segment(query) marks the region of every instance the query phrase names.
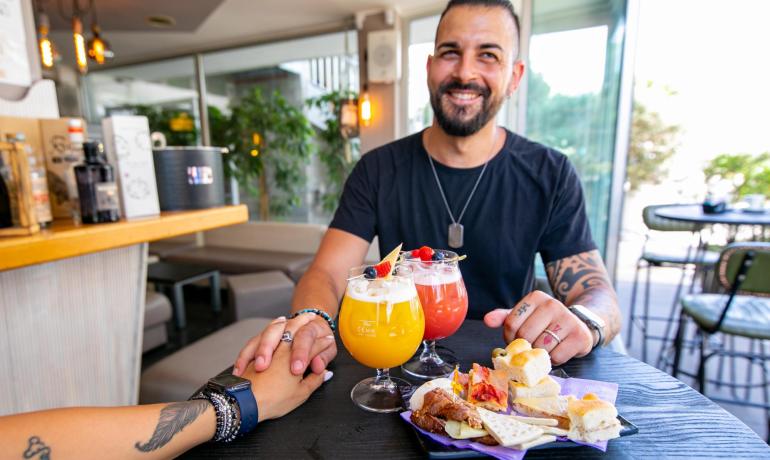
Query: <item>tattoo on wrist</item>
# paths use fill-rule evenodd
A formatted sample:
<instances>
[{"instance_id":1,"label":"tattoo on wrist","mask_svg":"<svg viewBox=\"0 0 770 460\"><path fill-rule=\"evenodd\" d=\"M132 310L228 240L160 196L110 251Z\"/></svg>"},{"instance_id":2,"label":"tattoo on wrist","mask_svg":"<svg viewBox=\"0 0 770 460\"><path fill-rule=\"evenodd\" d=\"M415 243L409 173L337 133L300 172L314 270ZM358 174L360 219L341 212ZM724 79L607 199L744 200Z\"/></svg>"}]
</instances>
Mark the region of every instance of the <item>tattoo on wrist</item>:
<instances>
[{"instance_id":1,"label":"tattoo on wrist","mask_svg":"<svg viewBox=\"0 0 770 460\"><path fill-rule=\"evenodd\" d=\"M207 408L211 407L210 402L203 400L195 400L183 402L173 403L169 404L162 409L152 437L145 443L136 442L134 447L141 452L150 452L161 448L167 444L176 434L180 432L188 425L195 421Z\"/></svg>"},{"instance_id":2,"label":"tattoo on wrist","mask_svg":"<svg viewBox=\"0 0 770 460\"><path fill-rule=\"evenodd\" d=\"M44 443L41 440L38 436L31 436L28 440L28 448L24 451L23 456L24 459L49 460L51 452L51 449Z\"/></svg>"},{"instance_id":3,"label":"tattoo on wrist","mask_svg":"<svg viewBox=\"0 0 770 460\"><path fill-rule=\"evenodd\" d=\"M530 307L531 306L527 303L525 302L517 309L516 313L517 317L521 317Z\"/></svg>"}]
</instances>

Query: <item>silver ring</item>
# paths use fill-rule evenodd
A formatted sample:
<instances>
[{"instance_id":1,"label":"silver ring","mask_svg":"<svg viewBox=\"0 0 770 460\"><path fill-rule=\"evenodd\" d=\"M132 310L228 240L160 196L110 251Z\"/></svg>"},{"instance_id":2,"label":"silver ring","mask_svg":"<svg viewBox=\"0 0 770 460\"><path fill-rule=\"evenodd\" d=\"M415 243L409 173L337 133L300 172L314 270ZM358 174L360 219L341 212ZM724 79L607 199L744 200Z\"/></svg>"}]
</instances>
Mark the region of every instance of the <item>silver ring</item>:
<instances>
[{"instance_id":1,"label":"silver ring","mask_svg":"<svg viewBox=\"0 0 770 460\"><path fill-rule=\"evenodd\" d=\"M558 335L554 332L547 328L542 332L549 335L557 341L557 345L559 345L562 341Z\"/></svg>"},{"instance_id":2,"label":"silver ring","mask_svg":"<svg viewBox=\"0 0 770 460\"><path fill-rule=\"evenodd\" d=\"M289 331L285 331L280 339L282 342L291 343L293 342L293 337L291 332Z\"/></svg>"}]
</instances>

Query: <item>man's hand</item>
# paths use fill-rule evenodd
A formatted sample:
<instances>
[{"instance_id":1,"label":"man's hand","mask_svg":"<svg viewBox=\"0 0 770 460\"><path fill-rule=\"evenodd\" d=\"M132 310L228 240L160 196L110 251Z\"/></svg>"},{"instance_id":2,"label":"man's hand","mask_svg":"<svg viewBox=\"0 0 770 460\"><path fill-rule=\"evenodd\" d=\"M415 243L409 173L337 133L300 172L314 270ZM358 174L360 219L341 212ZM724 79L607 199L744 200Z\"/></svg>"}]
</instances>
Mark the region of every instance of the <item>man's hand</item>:
<instances>
[{"instance_id":1,"label":"man's hand","mask_svg":"<svg viewBox=\"0 0 770 460\"><path fill-rule=\"evenodd\" d=\"M240 352L233 369L233 375L241 375L244 369L254 360L254 370L261 372L267 369L270 365L276 350L282 343L281 338L285 330L292 332L293 339L290 358L287 362L293 375L301 376L309 365L314 373L319 374L323 373L329 363L338 354L332 330L324 319L312 313L304 313L288 321L283 317L279 317L264 329L261 334L251 338Z\"/></svg>"},{"instance_id":2,"label":"man's hand","mask_svg":"<svg viewBox=\"0 0 770 460\"><path fill-rule=\"evenodd\" d=\"M279 337L278 347L271 355L271 364L261 372L257 372L250 362L243 367L245 371L242 376L252 381L252 390L256 397L259 410L259 421L281 417L306 401L313 392L325 381L332 377L332 373L323 369L316 373L312 373L303 378L302 374L296 375L288 368L292 355L291 344L282 342ZM295 337L299 332L299 327L306 327L309 322L303 325L303 321L287 322L284 317L283 321L275 322L266 328L263 334L268 333L273 334L280 329L281 336L284 331L290 331Z\"/></svg>"},{"instance_id":3,"label":"man's hand","mask_svg":"<svg viewBox=\"0 0 770 460\"><path fill-rule=\"evenodd\" d=\"M523 338L532 343L533 347L542 348L548 351L554 364L561 364L574 357L586 356L592 349L596 339L591 331L584 323L568 310L565 305L542 291L534 291L524 297L513 309L497 309L490 312L484 317L485 324L489 327L496 328L504 325L503 338L507 344L517 338ZM545 331L550 331L555 337Z\"/></svg>"}]
</instances>

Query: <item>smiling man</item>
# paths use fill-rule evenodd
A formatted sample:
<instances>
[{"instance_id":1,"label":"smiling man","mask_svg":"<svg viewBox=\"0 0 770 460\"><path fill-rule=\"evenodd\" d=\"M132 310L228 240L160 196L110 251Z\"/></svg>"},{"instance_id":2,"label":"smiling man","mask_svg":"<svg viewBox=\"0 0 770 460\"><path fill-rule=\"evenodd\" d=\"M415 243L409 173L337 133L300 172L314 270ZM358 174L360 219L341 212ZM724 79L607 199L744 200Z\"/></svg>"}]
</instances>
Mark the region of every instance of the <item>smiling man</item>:
<instances>
[{"instance_id":1,"label":"smiling man","mask_svg":"<svg viewBox=\"0 0 770 460\"><path fill-rule=\"evenodd\" d=\"M434 53L427 61L428 87L435 117L432 126L419 133L380 147L362 157L347 181L340 204L311 267L298 284L293 301L293 310L318 309L334 317L345 288L348 268L362 264L370 242L377 235L382 255L403 242L405 248L431 247L452 249L469 257L460 266L469 295L469 318L483 319L488 327L502 327L505 341L521 337L549 351L555 364L590 353L593 348L607 343L620 331L618 303L587 222L582 189L574 168L563 154L496 126L495 117L505 100L516 91L524 72L524 63L518 60L518 20L508 0L452 0L447 6L438 25ZM329 324L320 314L293 338L292 373L301 373L309 365L319 373L336 354ZM279 334L255 336L241 353L235 367L242 370L254 358L258 369L266 367L280 338ZM534 260L540 252L555 297L534 290Z\"/></svg>"}]
</instances>

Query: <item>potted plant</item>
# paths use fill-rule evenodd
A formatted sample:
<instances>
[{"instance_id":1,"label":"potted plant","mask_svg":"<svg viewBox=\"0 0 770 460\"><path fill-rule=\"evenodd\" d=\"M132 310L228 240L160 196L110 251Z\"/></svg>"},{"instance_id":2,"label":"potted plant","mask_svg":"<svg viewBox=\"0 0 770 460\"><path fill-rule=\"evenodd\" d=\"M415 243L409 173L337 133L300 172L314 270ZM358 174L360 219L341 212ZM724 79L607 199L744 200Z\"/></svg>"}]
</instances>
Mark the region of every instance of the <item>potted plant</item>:
<instances>
[{"instance_id":1,"label":"potted plant","mask_svg":"<svg viewBox=\"0 0 770 460\"><path fill-rule=\"evenodd\" d=\"M282 95L276 91L266 98L258 87L249 95L243 98L233 107L228 130L231 164L228 171L247 191L259 198L260 220L269 220L271 215L281 215L287 213L291 207L299 205L301 188L303 181L303 168L311 154L313 131L310 123L300 109L289 104Z\"/></svg>"}]
</instances>

